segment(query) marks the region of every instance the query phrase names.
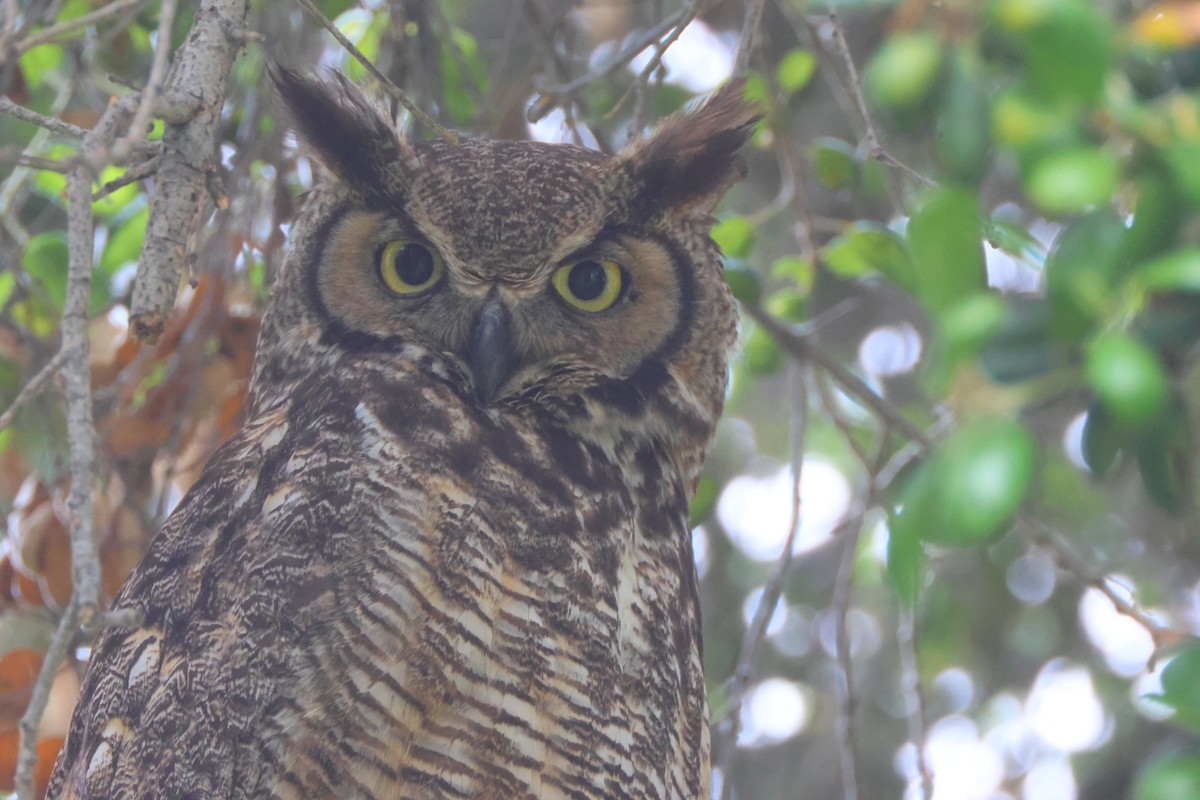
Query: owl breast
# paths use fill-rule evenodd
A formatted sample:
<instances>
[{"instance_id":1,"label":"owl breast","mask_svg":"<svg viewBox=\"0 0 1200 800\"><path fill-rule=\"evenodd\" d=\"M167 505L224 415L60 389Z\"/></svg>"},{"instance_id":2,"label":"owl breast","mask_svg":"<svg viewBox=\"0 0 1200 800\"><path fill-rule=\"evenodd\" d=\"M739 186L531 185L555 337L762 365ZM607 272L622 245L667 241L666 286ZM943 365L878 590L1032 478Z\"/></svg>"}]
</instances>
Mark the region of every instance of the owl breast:
<instances>
[{"instance_id":1,"label":"owl breast","mask_svg":"<svg viewBox=\"0 0 1200 800\"><path fill-rule=\"evenodd\" d=\"M309 624L324 629L308 638L325 644L297 666L296 709L287 704L279 723L299 739L287 772L296 778L290 793L300 798L322 779L320 764L350 755L362 797L485 797L508 798L700 796L700 741L705 725L697 638L689 626L680 634L674 621L695 618L694 587L679 578L691 570L690 553L679 551L686 510L680 481L644 467L659 460L633 445L608 452L537 416L490 415L444 384L415 375L386 375L363 364L353 385L316 390L320 397L294 397L298 428L305 408L321 408L325 429L333 412L354 429L334 448L323 438L295 448L287 459L309 477L337 469L340 478L308 480L271 513L288 514L291 507L307 509L305 524L278 524L281 530L311 528L312 507L350 510L331 532L343 554ZM321 698L322 717L305 713L305 697ZM332 792L345 790L336 774L325 777ZM325 717L331 707L338 709L336 732ZM694 753L691 763L679 762L679 753ZM361 388L379 377L378 391Z\"/></svg>"}]
</instances>

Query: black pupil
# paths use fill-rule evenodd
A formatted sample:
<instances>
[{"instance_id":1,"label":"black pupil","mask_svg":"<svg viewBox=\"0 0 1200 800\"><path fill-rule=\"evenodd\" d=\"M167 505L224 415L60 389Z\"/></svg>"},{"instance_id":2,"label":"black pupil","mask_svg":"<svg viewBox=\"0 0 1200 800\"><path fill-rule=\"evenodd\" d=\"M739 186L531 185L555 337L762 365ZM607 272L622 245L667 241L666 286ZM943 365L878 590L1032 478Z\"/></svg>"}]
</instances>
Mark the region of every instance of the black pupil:
<instances>
[{"instance_id":1,"label":"black pupil","mask_svg":"<svg viewBox=\"0 0 1200 800\"><path fill-rule=\"evenodd\" d=\"M405 283L418 286L428 281L434 272L434 260L432 254L425 246L411 244L403 247L396 255L394 261L396 275Z\"/></svg>"},{"instance_id":2,"label":"black pupil","mask_svg":"<svg viewBox=\"0 0 1200 800\"><path fill-rule=\"evenodd\" d=\"M568 286L572 294L577 298L584 301L594 300L604 292L607 284L608 278L603 266L595 261L584 261L573 266L568 276Z\"/></svg>"}]
</instances>

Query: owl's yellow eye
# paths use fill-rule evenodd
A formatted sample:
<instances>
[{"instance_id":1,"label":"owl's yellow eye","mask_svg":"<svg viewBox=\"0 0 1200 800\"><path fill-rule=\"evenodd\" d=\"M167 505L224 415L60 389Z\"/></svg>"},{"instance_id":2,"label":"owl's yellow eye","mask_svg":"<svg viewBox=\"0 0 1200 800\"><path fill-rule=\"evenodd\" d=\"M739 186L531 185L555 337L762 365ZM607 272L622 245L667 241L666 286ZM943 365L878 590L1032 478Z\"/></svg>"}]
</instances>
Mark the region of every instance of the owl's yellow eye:
<instances>
[{"instance_id":1,"label":"owl's yellow eye","mask_svg":"<svg viewBox=\"0 0 1200 800\"><path fill-rule=\"evenodd\" d=\"M615 261L600 259L587 259L559 268L552 276L552 284L561 297L573 306L582 310L594 313L604 311L613 305L622 292L623 277L621 269Z\"/></svg>"},{"instance_id":2,"label":"owl's yellow eye","mask_svg":"<svg viewBox=\"0 0 1200 800\"><path fill-rule=\"evenodd\" d=\"M427 290L440 280L445 270L443 259L433 250L419 243L407 240L397 240L389 243L380 251L379 262L379 274L382 281L391 291L401 295L413 295Z\"/></svg>"}]
</instances>

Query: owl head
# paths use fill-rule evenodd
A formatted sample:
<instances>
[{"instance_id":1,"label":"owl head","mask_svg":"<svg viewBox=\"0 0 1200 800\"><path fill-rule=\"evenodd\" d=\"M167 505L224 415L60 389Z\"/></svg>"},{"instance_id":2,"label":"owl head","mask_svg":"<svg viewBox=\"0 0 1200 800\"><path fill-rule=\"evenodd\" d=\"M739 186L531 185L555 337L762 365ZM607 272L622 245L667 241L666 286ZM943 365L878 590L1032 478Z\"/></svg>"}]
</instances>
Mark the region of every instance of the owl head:
<instances>
[{"instance_id":1,"label":"owl head","mask_svg":"<svg viewBox=\"0 0 1200 800\"><path fill-rule=\"evenodd\" d=\"M708 235L711 207L745 171L738 154L756 120L753 108L741 97L740 84L730 84L697 110L673 117L614 156L571 145L482 139L409 141L384 109L338 73L316 78L277 68L272 74L301 146L325 169L291 234L291 246L268 309L256 368L254 404L269 402L267 385L281 386L344 359L363 355L423 359L434 373L455 386L464 403L484 413L591 409L595 418L648 420L658 414L661 426L699 425L711 432L725 393L728 352L736 337L736 314L717 248Z\"/></svg>"}]
</instances>

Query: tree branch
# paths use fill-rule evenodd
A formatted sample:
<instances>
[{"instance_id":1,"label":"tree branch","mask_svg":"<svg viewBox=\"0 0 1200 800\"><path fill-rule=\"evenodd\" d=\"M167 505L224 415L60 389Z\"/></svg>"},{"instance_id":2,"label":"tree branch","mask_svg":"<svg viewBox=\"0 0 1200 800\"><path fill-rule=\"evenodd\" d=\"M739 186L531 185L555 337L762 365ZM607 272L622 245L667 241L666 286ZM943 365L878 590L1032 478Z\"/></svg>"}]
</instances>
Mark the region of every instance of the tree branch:
<instances>
[{"instance_id":1,"label":"tree branch","mask_svg":"<svg viewBox=\"0 0 1200 800\"><path fill-rule=\"evenodd\" d=\"M187 262L188 236L198 227L209 207L209 194L206 183L213 159L214 142L233 61L242 44L228 34L229 27L245 28L249 0L202 0L187 39L175 55L175 65L157 109L165 118L162 155L157 174L157 187L150 204L149 217L131 302L130 329L136 339L152 343L160 337L171 312Z\"/></svg>"},{"instance_id":2,"label":"tree branch","mask_svg":"<svg viewBox=\"0 0 1200 800\"><path fill-rule=\"evenodd\" d=\"M298 0L301 6L323 26L379 83L393 97L417 120L442 138L456 145L460 142L460 137L454 132L440 124L416 105L401 88L389 79L348 39L337 28L311 0Z\"/></svg>"}]
</instances>

